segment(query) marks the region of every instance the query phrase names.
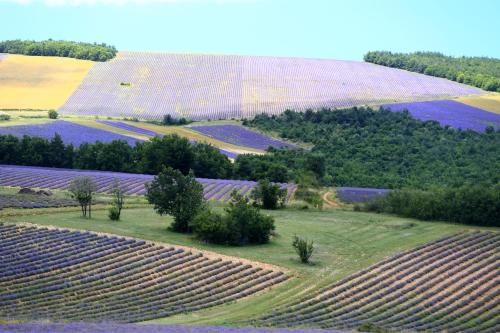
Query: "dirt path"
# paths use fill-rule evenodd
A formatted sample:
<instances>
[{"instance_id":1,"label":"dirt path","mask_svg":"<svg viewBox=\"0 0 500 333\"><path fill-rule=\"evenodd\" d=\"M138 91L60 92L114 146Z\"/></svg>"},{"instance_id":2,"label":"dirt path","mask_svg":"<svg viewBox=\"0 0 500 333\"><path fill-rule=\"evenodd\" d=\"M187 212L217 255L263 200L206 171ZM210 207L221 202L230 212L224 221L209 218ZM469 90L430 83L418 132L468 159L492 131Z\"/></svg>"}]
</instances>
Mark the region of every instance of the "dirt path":
<instances>
[{"instance_id":1,"label":"dirt path","mask_svg":"<svg viewBox=\"0 0 500 333\"><path fill-rule=\"evenodd\" d=\"M325 203L333 208L339 208L339 204L337 202L333 201L328 198L329 194L331 194L332 193L328 191L324 193L322 198Z\"/></svg>"}]
</instances>

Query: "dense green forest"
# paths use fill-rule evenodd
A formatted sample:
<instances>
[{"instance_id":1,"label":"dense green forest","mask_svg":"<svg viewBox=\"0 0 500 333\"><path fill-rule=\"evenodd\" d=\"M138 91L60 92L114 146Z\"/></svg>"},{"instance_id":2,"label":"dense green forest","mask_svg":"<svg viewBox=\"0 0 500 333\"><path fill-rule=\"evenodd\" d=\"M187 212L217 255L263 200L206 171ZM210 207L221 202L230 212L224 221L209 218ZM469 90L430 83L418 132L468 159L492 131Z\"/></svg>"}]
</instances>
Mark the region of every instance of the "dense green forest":
<instances>
[{"instance_id":1,"label":"dense green forest","mask_svg":"<svg viewBox=\"0 0 500 333\"><path fill-rule=\"evenodd\" d=\"M68 41L56 41L51 39L44 41L14 40L9 40L0 42L0 53L18 54L36 56L54 56L81 59L104 62L115 57L117 51L115 47L104 44L96 44Z\"/></svg>"},{"instance_id":2,"label":"dense green forest","mask_svg":"<svg viewBox=\"0 0 500 333\"><path fill-rule=\"evenodd\" d=\"M433 52L397 53L393 53L386 51L368 52L364 57L365 61L385 66L397 68L443 78L466 84L475 86L484 90L500 92L500 59L481 57L453 57Z\"/></svg>"},{"instance_id":3,"label":"dense green forest","mask_svg":"<svg viewBox=\"0 0 500 333\"><path fill-rule=\"evenodd\" d=\"M486 187L473 184L456 188L433 188L427 191L407 189L403 190L391 191L387 196L375 200L366 204L363 208L369 211L373 211L381 213L387 213L424 220L438 220L455 222L474 225L493 226L500 227L500 185L490 187Z\"/></svg>"},{"instance_id":4,"label":"dense green forest","mask_svg":"<svg viewBox=\"0 0 500 333\"><path fill-rule=\"evenodd\" d=\"M323 185L350 186L385 188L401 188L408 187L424 189L435 185L457 187L467 183L494 185L500 183L500 131L489 131L485 133L458 130L441 126L436 122L415 120L408 112L394 113L383 109L377 110L361 108L352 108L341 110L324 109L316 112L311 111L301 112L287 111L280 115L260 115L244 123L265 131L274 131L284 138L313 144L311 151L289 150L276 150L265 156L241 156L236 159L234 177L248 179L267 177L273 180L286 181L308 173L314 174Z\"/></svg>"}]
</instances>

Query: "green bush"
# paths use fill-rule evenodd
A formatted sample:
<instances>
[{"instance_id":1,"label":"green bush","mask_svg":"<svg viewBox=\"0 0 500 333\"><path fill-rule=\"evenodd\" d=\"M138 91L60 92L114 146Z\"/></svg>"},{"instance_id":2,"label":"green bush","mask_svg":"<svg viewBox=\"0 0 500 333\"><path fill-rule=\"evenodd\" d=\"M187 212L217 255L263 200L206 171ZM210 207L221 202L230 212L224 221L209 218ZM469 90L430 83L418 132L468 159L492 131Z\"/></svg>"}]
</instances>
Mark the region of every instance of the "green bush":
<instances>
[{"instance_id":1,"label":"green bush","mask_svg":"<svg viewBox=\"0 0 500 333\"><path fill-rule=\"evenodd\" d=\"M58 112L54 110L49 110L48 113L48 117L51 119L57 119L58 117Z\"/></svg>"},{"instance_id":2,"label":"green bush","mask_svg":"<svg viewBox=\"0 0 500 333\"><path fill-rule=\"evenodd\" d=\"M295 235L292 243L292 247L294 248L300 259L302 263L309 263L310 258L312 255L314 251L314 245L313 241L308 241L299 237Z\"/></svg>"},{"instance_id":3,"label":"green bush","mask_svg":"<svg viewBox=\"0 0 500 333\"><path fill-rule=\"evenodd\" d=\"M192 226L195 235L200 239L211 243L235 245L254 244L262 244L268 242L272 233L275 228L273 218L262 214L258 208L251 205L248 199L235 193L229 207L225 209L225 215L216 214L207 210L202 211L194 218Z\"/></svg>"},{"instance_id":4,"label":"green bush","mask_svg":"<svg viewBox=\"0 0 500 333\"><path fill-rule=\"evenodd\" d=\"M120 219L120 209L119 211L118 207L113 206L109 208L108 212L108 216L110 220L117 221Z\"/></svg>"},{"instance_id":5,"label":"green bush","mask_svg":"<svg viewBox=\"0 0 500 333\"><path fill-rule=\"evenodd\" d=\"M10 118L10 115L6 114L0 114L0 121L6 121L10 120L11 116Z\"/></svg>"}]
</instances>

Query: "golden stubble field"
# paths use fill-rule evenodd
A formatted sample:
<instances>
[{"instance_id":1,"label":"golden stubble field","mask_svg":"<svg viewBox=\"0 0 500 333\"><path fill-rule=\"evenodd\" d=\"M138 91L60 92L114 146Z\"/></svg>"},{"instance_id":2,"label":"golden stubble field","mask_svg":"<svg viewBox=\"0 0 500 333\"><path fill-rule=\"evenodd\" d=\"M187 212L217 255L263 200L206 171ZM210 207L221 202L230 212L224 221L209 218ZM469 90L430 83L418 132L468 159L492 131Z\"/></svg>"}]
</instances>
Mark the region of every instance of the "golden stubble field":
<instances>
[{"instance_id":1,"label":"golden stubble field","mask_svg":"<svg viewBox=\"0 0 500 333\"><path fill-rule=\"evenodd\" d=\"M86 75L95 62L91 61L57 57L45 57L14 55L9 55L0 62L0 109L56 109L61 106L74 91Z\"/></svg>"}]
</instances>

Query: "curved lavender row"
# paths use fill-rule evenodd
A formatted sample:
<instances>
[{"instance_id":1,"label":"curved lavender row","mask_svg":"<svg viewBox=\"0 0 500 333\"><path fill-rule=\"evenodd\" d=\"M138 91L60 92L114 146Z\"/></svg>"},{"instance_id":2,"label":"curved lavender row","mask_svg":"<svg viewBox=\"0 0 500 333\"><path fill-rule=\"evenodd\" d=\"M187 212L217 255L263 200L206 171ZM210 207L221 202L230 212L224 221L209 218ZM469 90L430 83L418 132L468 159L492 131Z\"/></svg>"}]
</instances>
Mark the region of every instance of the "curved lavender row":
<instances>
[{"instance_id":1,"label":"curved lavender row","mask_svg":"<svg viewBox=\"0 0 500 333\"><path fill-rule=\"evenodd\" d=\"M141 134L144 134L150 136L161 136L161 135L153 131L145 129L125 123L119 121L101 120L97 120L98 122L114 127L134 132Z\"/></svg>"},{"instance_id":2,"label":"curved lavender row","mask_svg":"<svg viewBox=\"0 0 500 333\"><path fill-rule=\"evenodd\" d=\"M193 311L237 300L256 293L287 280L287 276L279 270L254 263L208 256L204 253L140 240L87 232L20 225L0 225L0 245L2 261L0 268L0 318L17 318L22 320L108 322L122 323L137 322ZM0 325L0 331L6 326Z\"/></svg>"},{"instance_id":3,"label":"curved lavender row","mask_svg":"<svg viewBox=\"0 0 500 333\"><path fill-rule=\"evenodd\" d=\"M287 109L302 110L326 107L335 108L369 104L379 104L411 100L420 100L483 93L480 89L438 78L362 62L315 59L217 55L121 52L111 61L95 64L78 88L60 109L61 113L123 117L135 117L143 119L161 120L166 113L176 117L186 117L194 120L240 118L251 117L259 113L279 114Z\"/></svg>"},{"instance_id":4,"label":"curved lavender row","mask_svg":"<svg viewBox=\"0 0 500 333\"><path fill-rule=\"evenodd\" d=\"M142 333L140 332L149 333L343 333L340 331L307 329L255 328L218 326L193 326L140 324L121 324L99 323L23 323L19 324L9 324L0 326L0 332L24 333L31 332L71 333L87 332L106 333L114 333L118 332L125 333Z\"/></svg>"},{"instance_id":5,"label":"curved lavender row","mask_svg":"<svg viewBox=\"0 0 500 333\"><path fill-rule=\"evenodd\" d=\"M190 126L189 128L210 137L229 143L242 146L264 150L271 146L276 148L285 147L295 147L295 146L264 135L258 132L253 131L237 125L208 125L204 126Z\"/></svg>"},{"instance_id":6,"label":"curved lavender row","mask_svg":"<svg viewBox=\"0 0 500 333\"><path fill-rule=\"evenodd\" d=\"M120 179L126 195L143 195L145 192L145 183L153 181L154 175L124 173L103 171L95 171L55 168L5 165L0 165L0 186L4 186L58 189L67 189L74 178L80 176L87 176L92 177L96 184L98 192L106 193L110 191L112 183L116 179ZM204 195L206 199L215 200L223 199L223 195L218 192L223 189L226 193L231 192L235 189L239 190L245 185L248 187L240 194L249 196L252 189L258 184L254 181L234 180L216 179L196 178L204 187ZM295 187L295 184L282 184L278 184L283 188L287 188L290 196ZM207 184L214 184L214 186L207 186Z\"/></svg>"},{"instance_id":7,"label":"curved lavender row","mask_svg":"<svg viewBox=\"0 0 500 333\"><path fill-rule=\"evenodd\" d=\"M30 136L41 137L51 140L57 132L60 135L64 143L68 144L72 144L77 147L84 143L93 143L97 141L106 142L110 142L114 140L125 140L129 145L133 146L136 142L141 140L95 128L85 126L62 120L57 120L53 122L42 124L28 125L6 126L0 127L0 135L8 135L10 134L19 137L26 135Z\"/></svg>"},{"instance_id":8,"label":"curved lavender row","mask_svg":"<svg viewBox=\"0 0 500 333\"><path fill-rule=\"evenodd\" d=\"M500 236L497 232L479 231L458 234L435 241L387 259L364 270L354 274L291 305L283 307L267 315L262 319L264 323L282 326L306 326L322 328L333 328L355 329L365 324L371 324L384 330L420 332L462 332L465 327L469 327L474 332L491 332L495 325L490 319L497 317L500 305L499 272L500 263L498 253L500 245ZM474 325L470 325L472 320L476 319Z\"/></svg>"},{"instance_id":9,"label":"curved lavender row","mask_svg":"<svg viewBox=\"0 0 500 333\"><path fill-rule=\"evenodd\" d=\"M485 130L487 126L491 126L496 129L500 129L500 115L455 101L449 100L438 100L432 101L407 103L387 104L382 106L396 112L400 112L407 110L414 117L423 121L432 120L437 121L443 126L447 125L454 128L469 129L480 132Z\"/></svg>"},{"instance_id":10,"label":"curved lavender row","mask_svg":"<svg viewBox=\"0 0 500 333\"><path fill-rule=\"evenodd\" d=\"M361 203L371 201L377 198L384 196L391 191L387 189L364 188L348 187L336 187L336 193L340 200L347 203Z\"/></svg>"}]
</instances>

